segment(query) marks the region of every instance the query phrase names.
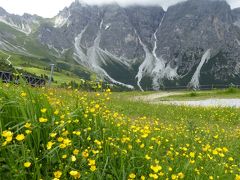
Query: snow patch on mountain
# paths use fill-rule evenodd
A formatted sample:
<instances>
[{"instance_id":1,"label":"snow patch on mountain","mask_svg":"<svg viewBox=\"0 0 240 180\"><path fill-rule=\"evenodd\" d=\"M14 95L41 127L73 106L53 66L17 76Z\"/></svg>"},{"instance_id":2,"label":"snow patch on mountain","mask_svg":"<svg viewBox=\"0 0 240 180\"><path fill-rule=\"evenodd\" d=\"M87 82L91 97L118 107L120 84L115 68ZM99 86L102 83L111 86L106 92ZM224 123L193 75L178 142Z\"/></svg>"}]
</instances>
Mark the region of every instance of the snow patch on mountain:
<instances>
[{"instance_id":1,"label":"snow patch on mountain","mask_svg":"<svg viewBox=\"0 0 240 180\"><path fill-rule=\"evenodd\" d=\"M163 80L165 79L172 80L177 77L178 77L177 71L177 67L173 68L169 65L171 64L166 64L163 57L157 57L156 52L157 48L157 37L156 35L158 31L161 27L164 20L165 15L164 15L160 22L158 27L156 31L155 31L153 35L154 43L153 51L151 53L145 44L142 41L136 31L135 29L135 32L138 37L139 42L141 45L145 53L145 58L142 64L140 65L138 73L136 77L137 79L137 84L139 88L143 91L143 89L140 84L142 79L144 76L148 76L152 78L152 86L154 90L159 90L161 85L163 85Z\"/></svg>"},{"instance_id":2,"label":"snow patch on mountain","mask_svg":"<svg viewBox=\"0 0 240 180\"><path fill-rule=\"evenodd\" d=\"M211 57L211 49L208 49L203 55L199 64L189 84L189 86L195 88L193 89L198 89L200 85L199 81L200 77L200 73L202 68L204 64L208 62L208 61Z\"/></svg>"},{"instance_id":3,"label":"snow patch on mountain","mask_svg":"<svg viewBox=\"0 0 240 180\"><path fill-rule=\"evenodd\" d=\"M142 64L140 65L138 73L136 76L137 80L137 84L141 91L144 91L140 83L141 83L142 78L147 75L150 75L153 68L154 64L153 65L154 58L152 54L147 47L142 41L138 35L138 39L145 53L145 58ZM135 32L137 35L136 31Z\"/></svg>"},{"instance_id":4,"label":"snow patch on mountain","mask_svg":"<svg viewBox=\"0 0 240 180\"><path fill-rule=\"evenodd\" d=\"M107 30L111 27L111 23L109 23L105 26L105 30Z\"/></svg>"},{"instance_id":5,"label":"snow patch on mountain","mask_svg":"<svg viewBox=\"0 0 240 180\"><path fill-rule=\"evenodd\" d=\"M75 51L74 55L75 57L74 59L79 63L92 70L98 74L99 75L113 83L119 85L126 87L130 89L134 89L135 88L131 85L126 84L118 81L112 78L101 66L102 64L107 65L107 63L104 57L105 56L107 55L120 62L122 62L121 60L114 56L110 53L101 49L99 46L101 39L101 32L103 24L103 19L100 24L99 30L97 34L97 37L95 38L93 46L87 49L87 53L84 52L84 48L81 44L82 37L85 32L87 28L87 26L83 29L77 37L75 37L75 44L74 42Z\"/></svg>"},{"instance_id":6,"label":"snow patch on mountain","mask_svg":"<svg viewBox=\"0 0 240 180\"><path fill-rule=\"evenodd\" d=\"M59 15L55 18L54 22L54 26L55 28L59 28L63 27L67 22L69 26L69 23L68 22L70 15L71 17L70 11L67 16L63 15Z\"/></svg>"}]
</instances>

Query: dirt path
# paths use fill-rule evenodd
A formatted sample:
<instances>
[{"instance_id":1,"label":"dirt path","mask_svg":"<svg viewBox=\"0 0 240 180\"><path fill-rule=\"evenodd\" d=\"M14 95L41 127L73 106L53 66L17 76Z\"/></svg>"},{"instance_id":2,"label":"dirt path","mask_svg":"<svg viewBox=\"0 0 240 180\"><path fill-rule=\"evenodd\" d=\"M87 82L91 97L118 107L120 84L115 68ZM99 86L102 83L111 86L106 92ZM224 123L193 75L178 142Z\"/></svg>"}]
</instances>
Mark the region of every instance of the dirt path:
<instances>
[{"instance_id":1,"label":"dirt path","mask_svg":"<svg viewBox=\"0 0 240 180\"><path fill-rule=\"evenodd\" d=\"M240 108L240 99L210 99L212 98L204 100L188 101L159 101L155 103L158 104L168 104L182 106L186 106L203 107L231 107Z\"/></svg>"},{"instance_id":2,"label":"dirt path","mask_svg":"<svg viewBox=\"0 0 240 180\"><path fill-rule=\"evenodd\" d=\"M10 61L11 55L8 54L2 51L0 51L1 52L9 57L6 59L6 60L9 65L11 65L13 63Z\"/></svg>"},{"instance_id":3,"label":"dirt path","mask_svg":"<svg viewBox=\"0 0 240 180\"><path fill-rule=\"evenodd\" d=\"M156 102L157 99L164 97L166 97L174 95L181 95L186 93L182 92L160 92L158 93L154 93L149 95L137 96L132 99L134 100L148 102Z\"/></svg>"}]
</instances>

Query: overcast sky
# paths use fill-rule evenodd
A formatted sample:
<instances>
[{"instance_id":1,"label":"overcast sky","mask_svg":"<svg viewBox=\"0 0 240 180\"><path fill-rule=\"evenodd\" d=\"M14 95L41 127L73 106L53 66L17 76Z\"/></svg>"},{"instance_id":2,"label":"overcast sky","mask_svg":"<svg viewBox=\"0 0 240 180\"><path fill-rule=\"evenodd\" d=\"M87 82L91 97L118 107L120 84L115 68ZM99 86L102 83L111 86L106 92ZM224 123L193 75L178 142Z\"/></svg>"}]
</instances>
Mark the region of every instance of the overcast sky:
<instances>
[{"instance_id":1,"label":"overcast sky","mask_svg":"<svg viewBox=\"0 0 240 180\"><path fill-rule=\"evenodd\" d=\"M45 17L52 17L54 16L61 10L65 7L70 5L74 0L0 0L0 7L2 7L11 13L22 15L24 12L32 14L36 14ZM115 0L115 2L117 2L121 5L125 6L126 5L134 4L151 5L161 5L165 10L169 6L174 4L178 2L185 1L183 0ZM86 2L89 4L97 4L108 3L113 2L113 0L80 0ZM240 7L240 0L227 0L231 6L233 8Z\"/></svg>"}]
</instances>

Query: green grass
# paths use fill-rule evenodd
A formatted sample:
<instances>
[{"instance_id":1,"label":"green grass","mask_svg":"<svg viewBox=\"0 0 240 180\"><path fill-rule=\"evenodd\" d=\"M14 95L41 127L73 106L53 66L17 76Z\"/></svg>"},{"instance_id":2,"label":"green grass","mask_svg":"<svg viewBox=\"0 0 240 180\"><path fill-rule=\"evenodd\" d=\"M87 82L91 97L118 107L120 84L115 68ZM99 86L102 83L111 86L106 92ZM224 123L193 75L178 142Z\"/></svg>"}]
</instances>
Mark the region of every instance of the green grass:
<instances>
[{"instance_id":1,"label":"green grass","mask_svg":"<svg viewBox=\"0 0 240 180\"><path fill-rule=\"evenodd\" d=\"M239 109L229 108L201 108L181 107L162 105L154 105L142 102L132 101L133 96L145 95L153 93L132 92L116 93L110 94L109 90L101 92L82 92L75 90L68 90L56 88L33 88L26 86L18 86L7 84L0 84L0 179L18 179L22 180L35 179L97 179L101 180L110 179L184 179L188 180L217 179L234 179L239 177L240 132L239 128L240 122L240 114Z\"/></svg>"},{"instance_id":2,"label":"green grass","mask_svg":"<svg viewBox=\"0 0 240 180\"><path fill-rule=\"evenodd\" d=\"M229 89L217 90L197 91L183 91L181 95L172 95L167 97L163 97L155 100L158 101L168 101L175 100L173 101L180 100L198 100L202 100L211 98L215 99L214 98L224 99L225 98L229 99L234 98L240 98L240 90L236 88L227 88Z\"/></svg>"},{"instance_id":3,"label":"green grass","mask_svg":"<svg viewBox=\"0 0 240 180\"><path fill-rule=\"evenodd\" d=\"M57 81L57 84L66 83L73 81L78 82L76 83L81 83L81 82L80 78L75 75L71 74L70 76L66 75L66 71L64 74L64 72L58 73L60 72L54 72L53 77L54 81ZM37 68L31 67L23 67L24 70L28 72L33 73L39 76L42 74L45 74L49 76L50 75L50 71Z\"/></svg>"},{"instance_id":4,"label":"green grass","mask_svg":"<svg viewBox=\"0 0 240 180\"><path fill-rule=\"evenodd\" d=\"M51 63L57 64L58 63L54 61L49 61L49 59L43 58L26 56L18 54L14 54L9 52L3 52L7 53L5 54L0 51L0 59L4 60L7 59L8 55L5 55L7 54L12 55L11 56L10 61L11 61L14 68L17 69L22 69L30 73L35 74L39 76L42 74L49 76L50 72L50 70L44 70L45 68L50 66L48 65ZM76 83L80 83L82 78L86 79L90 78L91 72L78 65L73 66L72 64L67 64L69 63L63 62L70 67L66 70L65 70L61 68L61 72L54 72L54 80L58 82L54 84L56 85L60 85L62 83L68 83L72 81L75 81ZM0 70L5 70L3 69L0 68ZM58 62L61 62L60 59Z\"/></svg>"}]
</instances>

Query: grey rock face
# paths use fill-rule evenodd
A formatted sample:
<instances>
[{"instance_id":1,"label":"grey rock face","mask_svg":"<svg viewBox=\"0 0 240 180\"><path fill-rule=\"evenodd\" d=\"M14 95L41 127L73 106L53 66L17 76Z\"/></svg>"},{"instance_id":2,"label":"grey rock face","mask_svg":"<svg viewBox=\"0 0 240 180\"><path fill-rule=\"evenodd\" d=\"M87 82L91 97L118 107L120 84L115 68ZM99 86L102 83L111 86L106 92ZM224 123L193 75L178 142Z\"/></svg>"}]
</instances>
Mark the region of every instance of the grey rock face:
<instances>
[{"instance_id":1,"label":"grey rock face","mask_svg":"<svg viewBox=\"0 0 240 180\"><path fill-rule=\"evenodd\" d=\"M162 56L166 63L170 63L173 68L177 66L178 70L177 72L180 76L187 75L200 63L201 57L207 49L211 49L211 57L217 56L220 51L231 54L224 60L228 62L233 61L239 61L239 48L236 40L237 36L236 30L234 29L232 12L229 5L224 1L218 1L200 0L202 1L192 0L170 7L166 13L166 15L162 25L157 34L158 40L157 46L158 46L156 53L158 57ZM212 71L213 76L220 76L220 74ZM232 68L229 67L228 73L231 74ZM220 66L224 66L224 62L223 64ZM214 69L216 68L212 67L210 68Z\"/></svg>"},{"instance_id":2,"label":"grey rock face","mask_svg":"<svg viewBox=\"0 0 240 180\"><path fill-rule=\"evenodd\" d=\"M28 14L25 14L22 16L15 15L7 13L3 8L0 8L0 22L2 22L10 26L15 29L24 33L27 35L28 35L33 32L34 27L35 27L39 26L39 22L41 18L37 16L33 16Z\"/></svg>"},{"instance_id":3,"label":"grey rock face","mask_svg":"<svg viewBox=\"0 0 240 180\"><path fill-rule=\"evenodd\" d=\"M161 7L155 6L146 7L142 6L130 6L125 9L132 25L136 30L143 42L145 44L151 49L149 50L153 50L153 35L158 28L159 24L161 21L163 17L165 12L164 11Z\"/></svg>"},{"instance_id":4,"label":"grey rock face","mask_svg":"<svg viewBox=\"0 0 240 180\"><path fill-rule=\"evenodd\" d=\"M33 26L37 26L37 31L32 35L37 37L40 43L59 52L59 56L64 53L66 49L71 49L72 55L76 62L96 72L101 77L113 83L129 87L135 86L144 89L148 88L158 89L164 86L174 86L178 85L189 86L196 88L204 84L228 84L232 83L239 84L240 62L240 9L231 10L229 5L225 1L207 0L188 0L188 1L174 5L165 12L161 7L145 6L138 6L122 7L116 4L111 4L100 6L91 6L75 1L71 6L64 9L56 16L51 19L39 19L39 17L29 15L17 16L8 14L5 10L0 8L0 17L6 24L10 24L13 28L30 33L32 32ZM14 39L14 36L0 30L0 36L8 36ZM29 26L32 31L27 31Z\"/></svg>"}]
</instances>

